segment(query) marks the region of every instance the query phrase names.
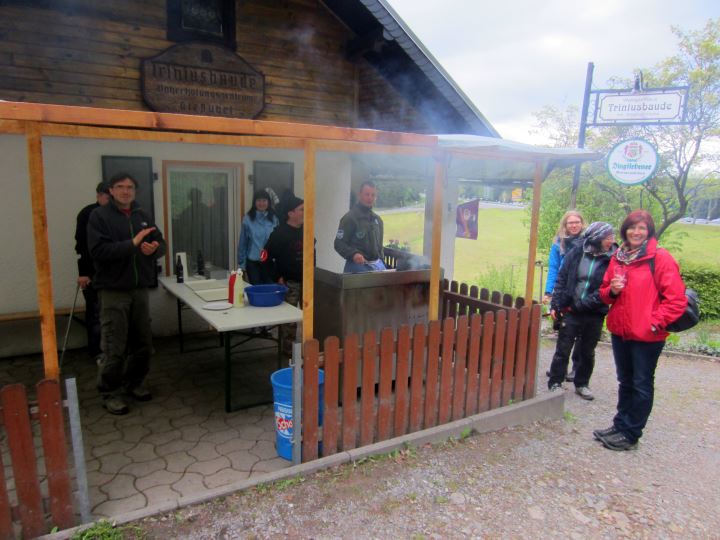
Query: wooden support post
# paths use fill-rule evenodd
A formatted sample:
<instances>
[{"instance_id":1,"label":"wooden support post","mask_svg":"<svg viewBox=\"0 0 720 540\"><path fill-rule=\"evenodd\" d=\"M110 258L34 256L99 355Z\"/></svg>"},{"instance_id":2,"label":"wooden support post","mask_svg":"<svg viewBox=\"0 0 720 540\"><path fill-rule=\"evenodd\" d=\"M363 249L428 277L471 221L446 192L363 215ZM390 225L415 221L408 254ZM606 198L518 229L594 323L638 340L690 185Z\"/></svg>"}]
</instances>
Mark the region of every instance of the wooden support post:
<instances>
[{"instance_id":1,"label":"wooden support post","mask_svg":"<svg viewBox=\"0 0 720 540\"><path fill-rule=\"evenodd\" d=\"M435 160L435 174L433 190L432 237L431 252L431 267L429 296L428 317L429 321L438 320L439 314L440 278L440 261L442 234L442 219L443 187L446 181L447 165L447 154L443 152L434 156Z\"/></svg>"},{"instance_id":2,"label":"wooden support post","mask_svg":"<svg viewBox=\"0 0 720 540\"><path fill-rule=\"evenodd\" d=\"M36 280L40 318L44 364L45 378L59 379L59 372L51 269L47 222L47 213L45 192L43 158L41 134L39 127L33 123L28 123L26 129L27 153L29 169L32 216L36 266Z\"/></svg>"},{"instance_id":3,"label":"wooden support post","mask_svg":"<svg viewBox=\"0 0 720 540\"><path fill-rule=\"evenodd\" d=\"M302 300L303 320L303 342L313 338L314 296L314 241L316 170L316 146L314 141L307 141L305 146L304 159L304 216L303 249L303 296Z\"/></svg>"},{"instance_id":4,"label":"wooden support post","mask_svg":"<svg viewBox=\"0 0 720 540\"><path fill-rule=\"evenodd\" d=\"M528 253L525 296L525 302L527 306L531 306L533 291L535 262L537 243L539 220L539 215L544 164L541 162L536 162L535 169L533 189L532 212L530 230L530 239Z\"/></svg>"}]
</instances>

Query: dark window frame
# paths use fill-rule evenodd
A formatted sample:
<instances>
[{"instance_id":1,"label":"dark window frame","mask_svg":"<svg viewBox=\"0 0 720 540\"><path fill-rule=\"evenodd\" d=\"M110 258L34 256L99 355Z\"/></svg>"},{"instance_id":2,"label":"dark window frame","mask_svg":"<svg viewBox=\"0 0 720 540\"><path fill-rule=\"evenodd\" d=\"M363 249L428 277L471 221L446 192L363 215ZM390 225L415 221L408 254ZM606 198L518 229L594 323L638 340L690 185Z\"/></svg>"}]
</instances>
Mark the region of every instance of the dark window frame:
<instances>
[{"instance_id":1,"label":"dark window frame","mask_svg":"<svg viewBox=\"0 0 720 540\"><path fill-rule=\"evenodd\" d=\"M193 29L183 28L182 21L182 0L167 0L167 40L182 43L192 41L210 42L221 44L233 50L236 50L235 7L235 0L221 0L222 35Z\"/></svg>"}]
</instances>

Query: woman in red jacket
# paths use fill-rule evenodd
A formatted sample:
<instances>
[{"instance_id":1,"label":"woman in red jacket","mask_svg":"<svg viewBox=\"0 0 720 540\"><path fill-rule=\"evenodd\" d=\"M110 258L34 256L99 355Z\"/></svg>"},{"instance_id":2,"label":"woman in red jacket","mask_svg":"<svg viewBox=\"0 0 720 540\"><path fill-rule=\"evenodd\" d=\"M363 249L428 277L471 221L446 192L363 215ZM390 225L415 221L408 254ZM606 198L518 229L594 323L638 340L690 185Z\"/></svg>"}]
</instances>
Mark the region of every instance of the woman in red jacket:
<instances>
[{"instance_id":1,"label":"woman in red jacket","mask_svg":"<svg viewBox=\"0 0 720 540\"><path fill-rule=\"evenodd\" d=\"M610 428L594 431L594 436L607 448L613 450L629 450L635 448L652 410L654 390L654 373L668 334L664 328L679 318L686 308L685 286L680 276L678 264L667 251L657 246L654 221L647 211L635 210L626 217L620 229L623 244L611 260L600 288L600 298L610 306L606 325L612 336L612 344L619 386L617 412Z\"/></svg>"}]
</instances>

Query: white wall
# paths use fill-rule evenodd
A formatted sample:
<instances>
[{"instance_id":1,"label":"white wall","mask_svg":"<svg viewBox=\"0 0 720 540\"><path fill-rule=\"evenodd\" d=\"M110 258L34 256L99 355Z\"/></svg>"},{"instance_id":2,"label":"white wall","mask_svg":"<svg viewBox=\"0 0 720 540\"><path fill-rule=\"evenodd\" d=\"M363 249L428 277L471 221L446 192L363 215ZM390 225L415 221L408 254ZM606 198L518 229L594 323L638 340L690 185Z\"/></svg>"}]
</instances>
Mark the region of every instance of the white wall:
<instances>
[{"instance_id":1,"label":"white wall","mask_svg":"<svg viewBox=\"0 0 720 540\"><path fill-rule=\"evenodd\" d=\"M351 171L352 167L349 155L342 153L319 152L317 159L316 190L316 216L315 235L317 242L317 266L338 273L342 273L344 265L344 259L334 250L333 246L340 219L347 212L351 186Z\"/></svg>"},{"instance_id":2,"label":"white wall","mask_svg":"<svg viewBox=\"0 0 720 540\"><path fill-rule=\"evenodd\" d=\"M444 271L444 278L452 280L454 272L454 267L456 224L456 214L459 186L457 180L448 177L442 193L442 223L441 246L440 264ZM431 259L432 251L432 217L434 204L433 199L433 179L428 187L425 211L424 236L424 255Z\"/></svg>"}]
</instances>

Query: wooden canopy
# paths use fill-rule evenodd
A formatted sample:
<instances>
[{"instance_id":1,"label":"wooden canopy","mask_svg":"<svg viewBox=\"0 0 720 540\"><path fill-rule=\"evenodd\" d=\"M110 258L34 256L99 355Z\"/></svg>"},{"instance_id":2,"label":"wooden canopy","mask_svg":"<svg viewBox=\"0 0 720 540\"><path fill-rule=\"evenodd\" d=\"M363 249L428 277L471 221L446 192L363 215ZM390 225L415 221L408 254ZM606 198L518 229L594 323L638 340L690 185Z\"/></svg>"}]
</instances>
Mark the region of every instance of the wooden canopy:
<instances>
[{"instance_id":1,"label":"wooden canopy","mask_svg":"<svg viewBox=\"0 0 720 540\"><path fill-rule=\"evenodd\" d=\"M26 139L32 209L38 295L45 373L48 378L59 378L53 296L43 162L42 136L229 145L261 148L300 149L304 151L304 197L305 203L303 293L303 339L313 337L313 300L314 294L313 241L315 234L315 200L316 156L319 151L392 154L429 157L434 158L433 211L429 320L438 319L442 214L442 191L447 177L448 163L451 156L474 160L519 160L534 164L532 213L525 298L531 301L541 189L541 184L555 155L525 149L508 153L507 149L492 147L477 149L440 146L438 136L303 124L106 109L0 101L0 133L24 135ZM600 157L587 152L573 157L573 163Z\"/></svg>"}]
</instances>

